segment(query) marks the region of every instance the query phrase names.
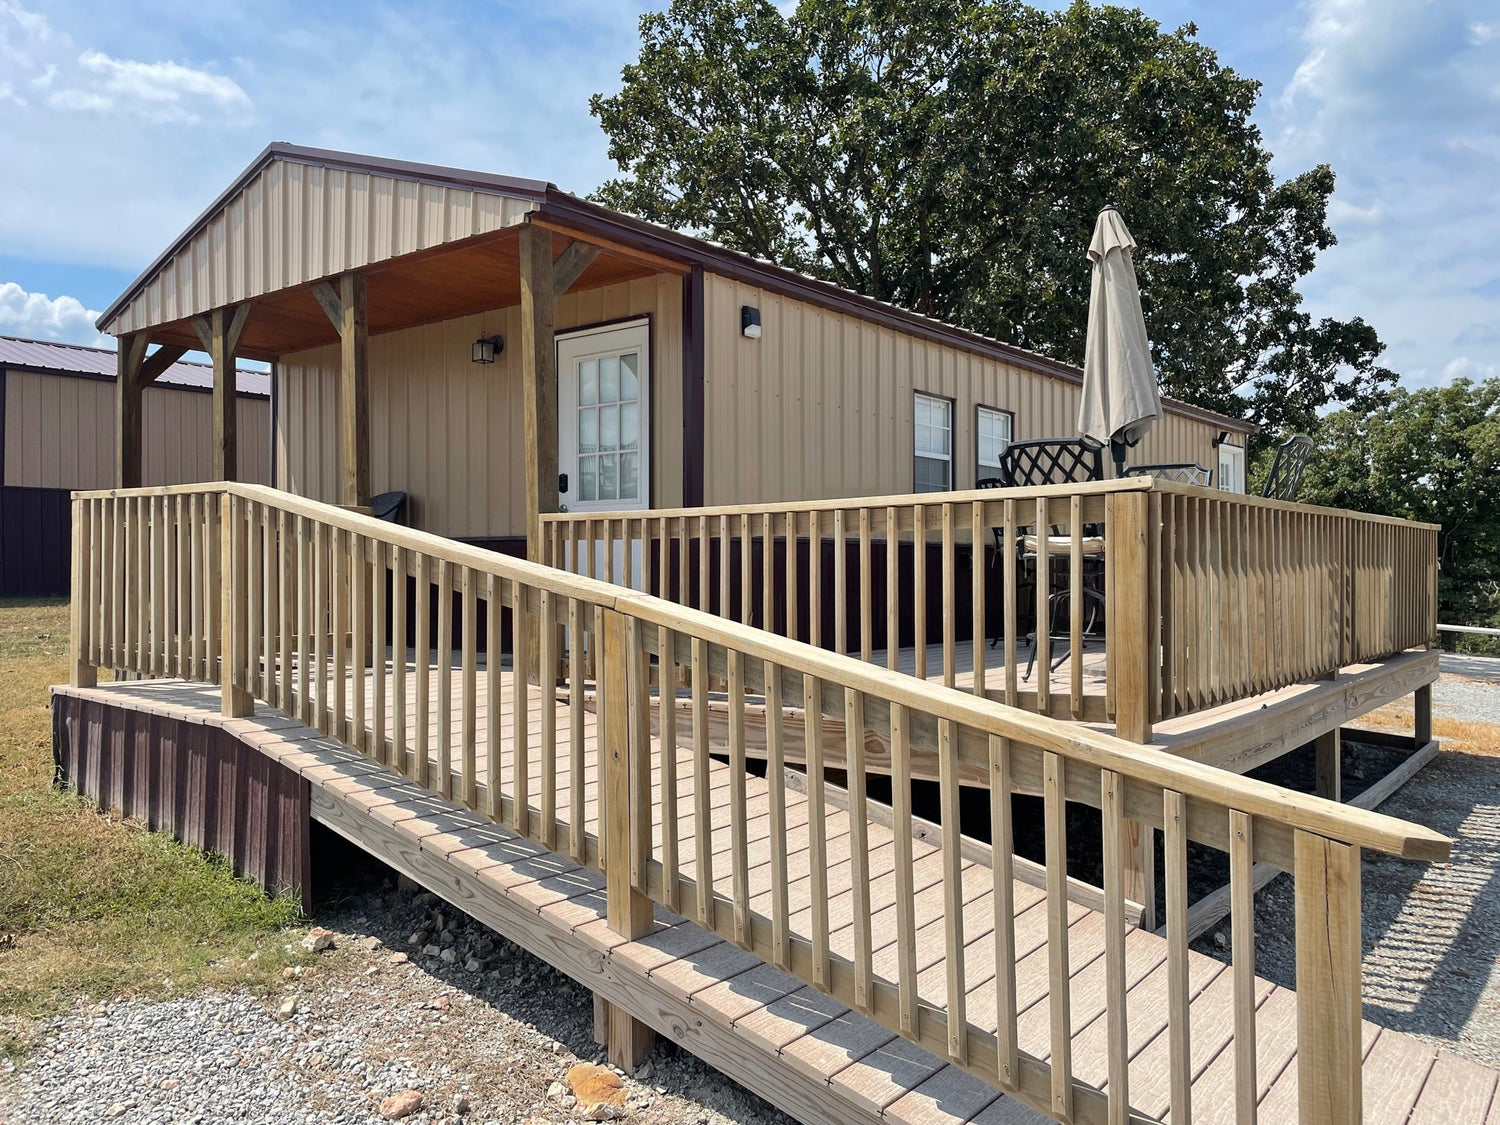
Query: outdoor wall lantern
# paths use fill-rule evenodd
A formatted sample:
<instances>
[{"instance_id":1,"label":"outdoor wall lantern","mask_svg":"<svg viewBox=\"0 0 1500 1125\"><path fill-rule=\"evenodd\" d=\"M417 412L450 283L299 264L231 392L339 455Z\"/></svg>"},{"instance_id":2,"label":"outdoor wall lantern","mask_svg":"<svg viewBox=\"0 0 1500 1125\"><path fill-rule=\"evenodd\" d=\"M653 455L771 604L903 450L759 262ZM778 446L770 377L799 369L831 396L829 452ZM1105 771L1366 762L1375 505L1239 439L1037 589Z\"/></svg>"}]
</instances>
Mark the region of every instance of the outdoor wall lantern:
<instances>
[{"instance_id":1,"label":"outdoor wall lantern","mask_svg":"<svg viewBox=\"0 0 1500 1125\"><path fill-rule=\"evenodd\" d=\"M479 364L492 364L503 350L503 338L498 335L487 337L482 337L473 342L471 356L472 362Z\"/></svg>"},{"instance_id":2,"label":"outdoor wall lantern","mask_svg":"<svg viewBox=\"0 0 1500 1125\"><path fill-rule=\"evenodd\" d=\"M1231 435L1228 431L1220 431L1211 444L1215 449L1227 442Z\"/></svg>"},{"instance_id":3,"label":"outdoor wall lantern","mask_svg":"<svg viewBox=\"0 0 1500 1125\"><path fill-rule=\"evenodd\" d=\"M741 308L741 330L744 337L751 339L758 339L762 336L761 317L760 310L756 307L746 305Z\"/></svg>"}]
</instances>

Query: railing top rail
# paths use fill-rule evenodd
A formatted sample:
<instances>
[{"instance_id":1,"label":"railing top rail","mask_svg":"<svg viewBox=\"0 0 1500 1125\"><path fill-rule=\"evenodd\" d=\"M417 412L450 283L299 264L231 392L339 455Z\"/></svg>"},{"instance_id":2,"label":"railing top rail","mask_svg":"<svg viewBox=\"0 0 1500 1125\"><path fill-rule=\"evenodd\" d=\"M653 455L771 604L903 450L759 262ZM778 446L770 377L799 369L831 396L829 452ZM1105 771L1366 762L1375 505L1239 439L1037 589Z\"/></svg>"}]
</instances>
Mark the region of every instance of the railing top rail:
<instances>
[{"instance_id":1,"label":"railing top rail","mask_svg":"<svg viewBox=\"0 0 1500 1125\"><path fill-rule=\"evenodd\" d=\"M1233 493L1176 482L1154 479L1152 491L1200 498L1207 492L1213 493L1215 499L1228 500L1248 506L1302 513L1345 516L1367 522L1392 524L1440 531L1441 525L1411 520L1405 518L1305 503L1277 500L1249 494Z\"/></svg>"},{"instance_id":2,"label":"railing top rail","mask_svg":"<svg viewBox=\"0 0 1500 1125\"><path fill-rule=\"evenodd\" d=\"M1070 722L1039 715L925 681L620 586L483 549L261 485L219 482L205 484L74 493L75 500L227 493L396 546L606 608L779 665L939 719L945 719L1198 799L1344 842L1409 859L1445 861L1451 846L1450 839L1425 827L1234 774ZM975 494L991 499L994 491Z\"/></svg>"},{"instance_id":3,"label":"railing top rail","mask_svg":"<svg viewBox=\"0 0 1500 1125\"><path fill-rule=\"evenodd\" d=\"M948 492L835 498L803 501L703 506L699 507L621 511L584 511L541 514L542 522L563 522L577 520L613 518L687 518L746 514L823 512L869 508L924 506L936 507L942 504L981 501L992 503L1007 500L1098 495L1151 491L1150 478L1138 478L997 489L974 489Z\"/></svg>"}]
</instances>

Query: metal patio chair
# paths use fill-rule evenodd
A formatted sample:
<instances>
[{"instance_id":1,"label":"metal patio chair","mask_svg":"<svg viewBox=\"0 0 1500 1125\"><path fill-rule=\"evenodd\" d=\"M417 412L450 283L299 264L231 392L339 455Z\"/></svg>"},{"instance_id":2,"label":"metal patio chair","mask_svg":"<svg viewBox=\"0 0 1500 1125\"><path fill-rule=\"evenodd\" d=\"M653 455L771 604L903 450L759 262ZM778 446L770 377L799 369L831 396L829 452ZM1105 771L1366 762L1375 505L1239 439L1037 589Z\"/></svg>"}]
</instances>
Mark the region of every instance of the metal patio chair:
<instances>
[{"instance_id":1,"label":"metal patio chair","mask_svg":"<svg viewBox=\"0 0 1500 1125\"><path fill-rule=\"evenodd\" d=\"M1023 487L1104 480L1103 445L1086 438L1038 439L1012 443L1001 456L998 475L975 482L979 488ZM1048 534L1049 559L1066 558L1071 550L1071 536L1060 535L1055 525L1044 530L1022 527L1015 545L1004 544L1000 527L992 528L997 550L993 565L1001 564L1006 549L1016 549L1020 561L1034 564L1038 561L1039 534ZM1104 551L1102 529L1090 524L1083 529L1085 576L1081 592L1089 607L1087 631L1093 632L1104 604L1104 595L1097 578L1086 573L1090 564L1102 562ZM1049 572L1045 579L1048 583L1049 651L1047 662L1049 673L1061 664L1066 655L1055 660L1050 649L1057 638L1057 620L1060 606L1069 595L1066 579L1059 585ZM1031 646L1025 678L1029 679L1036 661L1039 644L1039 622L1026 637ZM991 647L997 647L1001 638L998 630L991 640ZM1043 576L1035 575L1035 582L1043 581Z\"/></svg>"},{"instance_id":2,"label":"metal patio chair","mask_svg":"<svg viewBox=\"0 0 1500 1125\"><path fill-rule=\"evenodd\" d=\"M1148 476L1165 481L1205 487L1211 487L1213 478L1213 471L1195 463L1173 463L1171 464L1139 465L1127 468L1123 476Z\"/></svg>"},{"instance_id":3,"label":"metal patio chair","mask_svg":"<svg viewBox=\"0 0 1500 1125\"><path fill-rule=\"evenodd\" d=\"M1262 497L1290 502L1296 499L1306 465L1313 447L1313 440L1305 435L1294 435L1278 447L1273 464L1262 489Z\"/></svg>"}]
</instances>

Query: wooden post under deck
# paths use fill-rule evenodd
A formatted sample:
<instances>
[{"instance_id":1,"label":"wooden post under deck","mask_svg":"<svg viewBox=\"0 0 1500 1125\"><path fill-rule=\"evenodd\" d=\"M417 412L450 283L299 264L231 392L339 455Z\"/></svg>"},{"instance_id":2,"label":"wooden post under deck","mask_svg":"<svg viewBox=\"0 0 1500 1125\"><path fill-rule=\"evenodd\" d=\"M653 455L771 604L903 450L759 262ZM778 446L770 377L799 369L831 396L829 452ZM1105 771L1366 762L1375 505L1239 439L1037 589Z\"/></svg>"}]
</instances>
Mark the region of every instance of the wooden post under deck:
<instances>
[{"instance_id":1,"label":"wooden post under deck","mask_svg":"<svg viewBox=\"0 0 1500 1125\"><path fill-rule=\"evenodd\" d=\"M649 760L637 751L650 749L638 745L639 735L630 720L630 694L639 689L645 671L639 650L632 644L627 619L615 611L604 611L602 724L605 743L604 829L603 834L607 903L607 925L622 936L632 939L648 936L653 926L653 901L636 888L633 877L634 832L640 817L650 818L650 807L638 807L637 791L642 767L649 773ZM611 1064L631 1072L645 1058L653 1042L653 1031L623 1010L606 1002L601 1012L596 1003L596 1031L604 1030Z\"/></svg>"},{"instance_id":2,"label":"wooden post under deck","mask_svg":"<svg viewBox=\"0 0 1500 1125\"><path fill-rule=\"evenodd\" d=\"M1126 492L1111 497L1109 540L1110 565L1114 568L1113 596L1116 602L1113 621L1117 636L1111 639L1116 699L1116 732L1119 737L1144 744L1152 741L1151 696L1153 653L1150 646L1150 553L1148 539L1149 498L1146 492ZM1124 824L1124 895L1143 906L1142 927L1150 930L1156 927L1155 830L1130 819Z\"/></svg>"},{"instance_id":3,"label":"wooden post under deck","mask_svg":"<svg viewBox=\"0 0 1500 1125\"><path fill-rule=\"evenodd\" d=\"M1315 741L1316 775L1316 795L1334 801L1341 801L1341 744L1340 731L1335 729L1318 736Z\"/></svg>"},{"instance_id":4,"label":"wooden post under deck","mask_svg":"<svg viewBox=\"0 0 1500 1125\"><path fill-rule=\"evenodd\" d=\"M557 379L555 337L555 297L552 232L526 223L519 230L521 309L521 362L524 408L524 444L527 559L538 562L542 558L540 514L558 510L558 456Z\"/></svg>"}]
</instances>

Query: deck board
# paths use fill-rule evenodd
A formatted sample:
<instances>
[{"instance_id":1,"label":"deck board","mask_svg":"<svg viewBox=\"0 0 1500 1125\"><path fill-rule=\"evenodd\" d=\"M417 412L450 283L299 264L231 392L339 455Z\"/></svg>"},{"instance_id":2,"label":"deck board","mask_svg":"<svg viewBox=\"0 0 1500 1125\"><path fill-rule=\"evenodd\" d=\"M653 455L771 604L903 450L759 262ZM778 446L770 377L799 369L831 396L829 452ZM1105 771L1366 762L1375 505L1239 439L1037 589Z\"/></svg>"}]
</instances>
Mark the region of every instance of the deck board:
<instances>
[{"instance_id":1,"label":"deck board","mask_svg":"<svg viewBox=\"0 0 1500 1125\"><path fill-rule=\"evenodd\" d=\"M328 801L438 874L432 889L448 898L452 886L475 886L543 933L649 995L659 1024L687 1036L687 1024L709 1024L752 1045L757 1067L778 1080L819 1084L836 1120L1035 1122L1043 1118L986 1084L703 929L658 907L656 928L643 940L627 941L606 927L602 877L570 859L565 835L557 853L515 834L263 706L249 720L219 720L217 689L166 681L141 681L94 689L67 689L124 706L178 713L225 728L303 774ZM1482 1122L1495 1099L1496 1075L1400 1033L1367 1027L1367 1121ZM1165 1119L1168 1091L1165 941L1146 931L1131 930L1126 941L1131 1106L1146 1117ZM1192 953L1189 960L1194 1121L1233 1121L1232 978L1221 962ZM1106 1085L1103 915L1070 901L1068 930L1073 1070L1077 1078L1099 1089ZM1023 1051L1046 1060L1052 1049L1045 893L1028 882L1014 884L1018 1027ZM597 840L599 779L592 710L582 716L587 742L581 777L572 777L568 739L572 719L567 694L530 689L528 793L534 825L539 825L543 769L540 759L541 708L552 702L557 732L556 805L560 822L571 816L575 780L584 799L586 832ZM993 1034L996 1024L992 872L970 859L961 866L965 1011L974 1031ZM1258 985L1257 1050L1263 1121L1296 1111L1295 996L1262 980ZM941 850L919 838L912 846L918 997L942 1009L948 980ZM876 979L894 982L898 962L893 919L897 891L893 829L870 823L867 858ZM834 957L852 957L855 937L849 813L830 804L826 809L829 941ZM808 797L790 786L785 792L789 917L794 934L809 940L812 921ZM769 784L752 774L745 779L750 902L761 917L770 912L772 847ZM723 760L709 759L710 850L716 891L729 893L733 843L729 823L732 775ZM698 878L692 737L678 732L677 765L679 865L683 878ZM503 671L501 739L496 764L505 795L515 794L511 674ZM487 778L490 752L483 713L475 725L477 778ZM663 837L660 767L654 780L656 845ZM409 706L407 746L415 746L415 706ZM385 692L388 731L396 721L391 691ZM431 675L434 707L442 677Z\"/></svg>"}]
</instances>

